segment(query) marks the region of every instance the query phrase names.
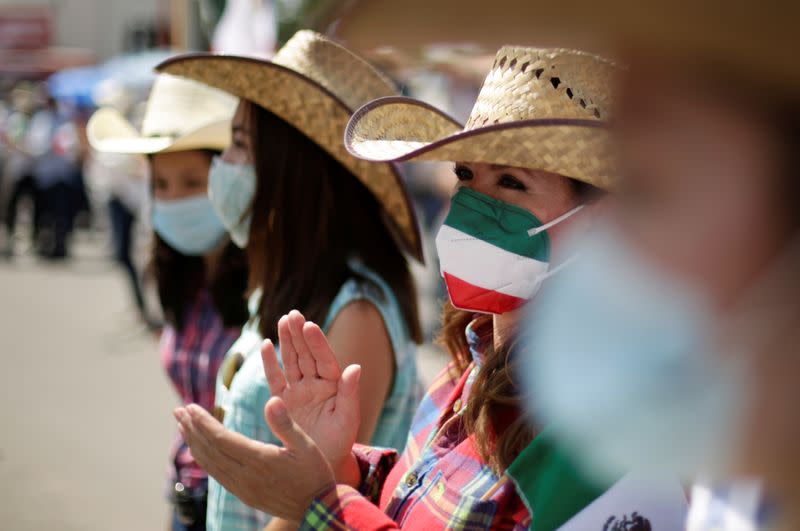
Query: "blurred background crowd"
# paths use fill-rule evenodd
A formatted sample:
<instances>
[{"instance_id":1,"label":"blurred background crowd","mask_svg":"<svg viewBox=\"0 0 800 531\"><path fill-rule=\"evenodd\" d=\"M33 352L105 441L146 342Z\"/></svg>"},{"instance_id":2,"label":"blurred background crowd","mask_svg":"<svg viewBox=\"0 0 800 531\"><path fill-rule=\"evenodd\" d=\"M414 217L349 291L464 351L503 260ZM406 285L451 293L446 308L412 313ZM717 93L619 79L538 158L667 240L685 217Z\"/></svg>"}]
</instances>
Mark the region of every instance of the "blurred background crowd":
<instances>
[{"instance_id":1,"label":"blurred background crowd","mask_svg":"<svg viewBox=\"0 0 800 531\"><path fill-rule=\"evenodd\" d=\"M103 519L110 514L127 521L112 526L116 529L142 529L166 521L162 489L166 448L173 429L167 406L176 401L157 361L157 341L163 320L148 258L153 233L149 221L148 165L144 156L102 153L92 150L86 138L86 123L98 107L114 107L139 128L155 75L152 68L165 58L184 51L211 50L268 57L299 28L336 29L364 42L358 51L392 76L406 94L427 101L463 122L468 115L503 34L487 35L483 46L462 38L456 28L442 43L404 49L380 46L381 36L393 23L376 13L353 10L350 2L311 0L6 0L0 3L0 317L0 349L23 354L10 360L2 382L9 394L23 397L29 408L19 408L9 402L0 406L2 422L24 428L5 431L0 441L0 487L0 519L8 529L37 529L55 521L64 529L108 529ZM433 256L433 241L455 182L450 164L431 162L407 166L405 176L422 225L427 257ZM427 342L421 350L422 377L427 383L446 361L432 341L445 288L431 259L425 267L414 266ZM138 411L134 437L125 432L132 424L102 423L98 417L115 407ZM57 439L73 460L54 454L51 463L42 462L41 450ZM133 469L119 485L105 486L109 465ZM46 494L59 501L51 509L33 510ZM70 446L64 430L89 433ZM96 511L82 511L73 507L91 501L100 503Z\"/></svg>"},{"instance_id":2,"label":"blurred background crowd","mask_svg":"<svg viewBox=\"0 0 800 531\"><path fill-rule=\"evenodd\" d=\"M106 247L127 276L132 296L143 323L158 329L158 309L148 305L146 265L134 250L146 245L148 222L147 166L142 156L101 154L90 149L84 130L91 113L101 107L112 107L123 113L136 126L141 124L146 99L155 77L151 68L170 55L187 50L213 50L268 57L300 27L325 28L352 22L352 26L339 29L365 41L368 58L397 81L404 93L435 105L460 121L465 121L493 58L494 43L503 42L503 36L484 35L485 45L461 43L457 31L443 39L451 44L431 44L411 51L378 45L386 21L374 24L345 3L328 0L188 0L128 2L67 0L59 1L32 1L0 6L0 215L4 221L0 236L0 251L5 259L31 254L47 260L62 260L74 255L71 243L89 240ZM454 182L450 166L438 163L423 163L407 167L408 184L426 232L429 249ZM424 305L423 322L435 322L437 298L445 294L432 271L419 271L419 278L431 304Z\"/></svg>"}]
</instances>

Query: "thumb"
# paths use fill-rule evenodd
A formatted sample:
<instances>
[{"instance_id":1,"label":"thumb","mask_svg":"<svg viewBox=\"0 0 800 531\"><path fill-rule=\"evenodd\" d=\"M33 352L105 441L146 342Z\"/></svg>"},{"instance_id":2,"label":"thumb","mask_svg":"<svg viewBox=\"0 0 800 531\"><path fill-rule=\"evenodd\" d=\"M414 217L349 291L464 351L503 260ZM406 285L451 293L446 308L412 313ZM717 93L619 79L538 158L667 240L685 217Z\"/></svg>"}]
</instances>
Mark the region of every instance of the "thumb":
<instances>
[{"instance_id":1,"label":"thumb","mask_svg":"<svg viewBox=\"0 0 800 531\"><path fill-rule=\"evenodd\" d=\"M359 385L361 374L361 365L349 365L343 372L338 384L338 390L336 398L335 408L338 414L357 424L360 419L360 406Z\"/></svg>"},{"instance_id":2,"label":"thumb","mask_svg":"<svg viewBox=\"0 0 800 531\"><path fill-rule=\"evenodd\" d=\"M281 441L286 449L293 451L306 451L316 445L313 441L294 421L291 417L287 409L285 404L281 398L273 396L268 401L265 406L265 418L269 426L273 432Z\"/></svg>"}]
</instances>

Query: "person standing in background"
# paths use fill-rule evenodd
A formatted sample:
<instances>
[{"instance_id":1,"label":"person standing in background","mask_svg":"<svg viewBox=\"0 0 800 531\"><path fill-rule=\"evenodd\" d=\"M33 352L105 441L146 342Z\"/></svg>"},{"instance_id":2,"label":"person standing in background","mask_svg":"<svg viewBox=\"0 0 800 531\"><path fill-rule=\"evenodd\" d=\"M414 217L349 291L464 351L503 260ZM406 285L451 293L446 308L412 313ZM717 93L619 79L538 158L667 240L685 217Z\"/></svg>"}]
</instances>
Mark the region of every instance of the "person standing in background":
<instances>
[{"instance_id":1,"label":"person standing in background","mask_svg":"<svg viewBox=\"0 0 800 531\"><path fill-rule=\"evenodd\" d=\"M74 219L79 205L78 183L82 182L82 165L79 133L74 120L73 111L58 103L52 97L48 97L46 107L33 115L28 132L29 139L28 143L30 152L34 157L32 173L41 202L41 214L37 250L40 256L51 259L63 259L68 257L68 240L72 232Z\"/></svg>"},{"instance_id":2,"label":"person standing in background","mask_svg":"<svg viewBox=\"0 0 800 531\"><path fill-rule=\"evenodd\" d=\"M247 316L244 292L247 280L247 264L245 254L231 242L208 197L208 174L212 158L228 145L230 140L230 120L237 101L228 95L200 84L166 75L156 78L146 109L141 134L116 111L109 108L98 110L88 124L87 133L92 145L97 151L120 154L142 154L148 156L152 202L151 222L154 230L152 264L166 323L162 332L160 346L162 362L183 404L196 403L210 411L213 407L217 372L225 353L238 336ZM205 530L207 475L194 460L188 447L178 435L174 446L170 468L170 499L174 505L172 530ZM116 200L118 230L124 228L123 234L130 234L129 218L120 200L112 197L112 206ZM127 257L126 267L132 267L128 244L123 250Z\"/></svg>"},{"instance_id":3,"label":"person standing in background","mask_svg":"<svg viewBox=\"0 0 800 531\"><path fill-rule=\"evenodd\" d=\"M50 140L52 112L41 109L39 101L45 88L27 83L19 83L11 93L11 104L13 109L8 118L6 133L6 143L8 150L8 156L3 169L3 192L4 221L6 233L3 255L8 258L14 256L14 243L20 204L26 195L32 205L31 220L31 241L33 246L37 248L42 218L43 210L43 198L33 174L36 159L46 153L51 147ZM34 123L33 116L39 116L38 120Z\"/></svg>"}]
</instances>

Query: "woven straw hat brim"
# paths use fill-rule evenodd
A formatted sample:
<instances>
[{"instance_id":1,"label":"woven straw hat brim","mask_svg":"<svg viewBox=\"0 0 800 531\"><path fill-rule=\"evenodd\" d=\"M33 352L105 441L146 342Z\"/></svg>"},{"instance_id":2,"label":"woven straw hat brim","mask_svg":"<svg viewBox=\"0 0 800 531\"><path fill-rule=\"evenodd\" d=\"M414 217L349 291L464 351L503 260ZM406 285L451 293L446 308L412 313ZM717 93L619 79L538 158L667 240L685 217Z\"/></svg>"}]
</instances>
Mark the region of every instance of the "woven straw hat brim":
<instances>
[{"instance_id":1,"label":"woven straw hat brim","mask_svg":"<svg viewBox=\"0 0 800 531\"><path fill-rule=\"evenodd\" d=\"M610 135L604 123L596 120L557 119L527 120L495 124L464 131L456 121L432 106L410 98L390 97L369 103L356 112L348 125L345 136L345 147L355 156L372 161L453 161L497 164L532 169L540 169L583 181L604 189L610 188L613 181L614 167L610 152Z\"/></svg>"},{"instance_id":2,"label":"woven straw hat brim","mask_svg":"<svg viewBox=\"0 0 800 531\"><path fill-rule=\"evenodd\" d=\"M224 150L230 142L231 124L230 119L214 121L176 137L143 137L124 116L114 109L110 108L103 108L94 113L87 125L87 137L91 146L98 151L109 153L142 154L150 154L201 149L207 149L220 151Z\"/></svg>"},{"instance_id":3,"label":"woven straw hat brim","mask_svg":"<svg viewBox=\"0 0 800 531\"><path fill-rule=\"evenodd\" d=\"M354 174L378 200L385 212L390 230L397 235L404 248L417 260L423 261L422 243L414 211L401 178L393 164L369 162L353 156L345 149L342 141L343 133L353 111L335 94L307 76L271 61L249 57L202 53L182 55L168 60L156 67L157 71L196 80L252 102L271 112L296 128L325 150Z\"/></svg>"}]
</instances>

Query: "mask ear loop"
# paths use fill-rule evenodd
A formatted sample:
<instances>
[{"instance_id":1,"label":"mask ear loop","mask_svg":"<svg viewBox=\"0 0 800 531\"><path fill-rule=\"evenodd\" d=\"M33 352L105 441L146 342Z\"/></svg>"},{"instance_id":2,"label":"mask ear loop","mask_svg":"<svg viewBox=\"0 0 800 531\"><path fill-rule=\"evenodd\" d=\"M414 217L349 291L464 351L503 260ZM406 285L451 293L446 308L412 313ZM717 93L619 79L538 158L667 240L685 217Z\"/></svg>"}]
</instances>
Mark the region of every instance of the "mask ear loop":
<instances>
[{"instance_id":1,"label":"mask ear loop","mask_svg":"<svg viewBox=\"0 0 800 531\"><path fill-rule=\"evenodd\" d=\"M578 206L549 222L539 227L533 228L527 231L527 234L532 237L567 219L582 209L586 205L578 205ZM544 281L558 273L573 262L577 255L575 255L568 258L554 268L548 270L545 274L540 277L538 282L540 287Z\"/></svg>"},{"instance_id":2,"label":"mask ear loop","mask_svg":"<svg viewBox=\"0 0 800 531\"><path fill-rule=\"evenodd\" d=\"M540 233L565 220L573 215L582 209L586 205L579 205L571 210L543 225L538 227L533 228L527 231L528 236L532 237Z\"/></svg>"}]
</instances>

